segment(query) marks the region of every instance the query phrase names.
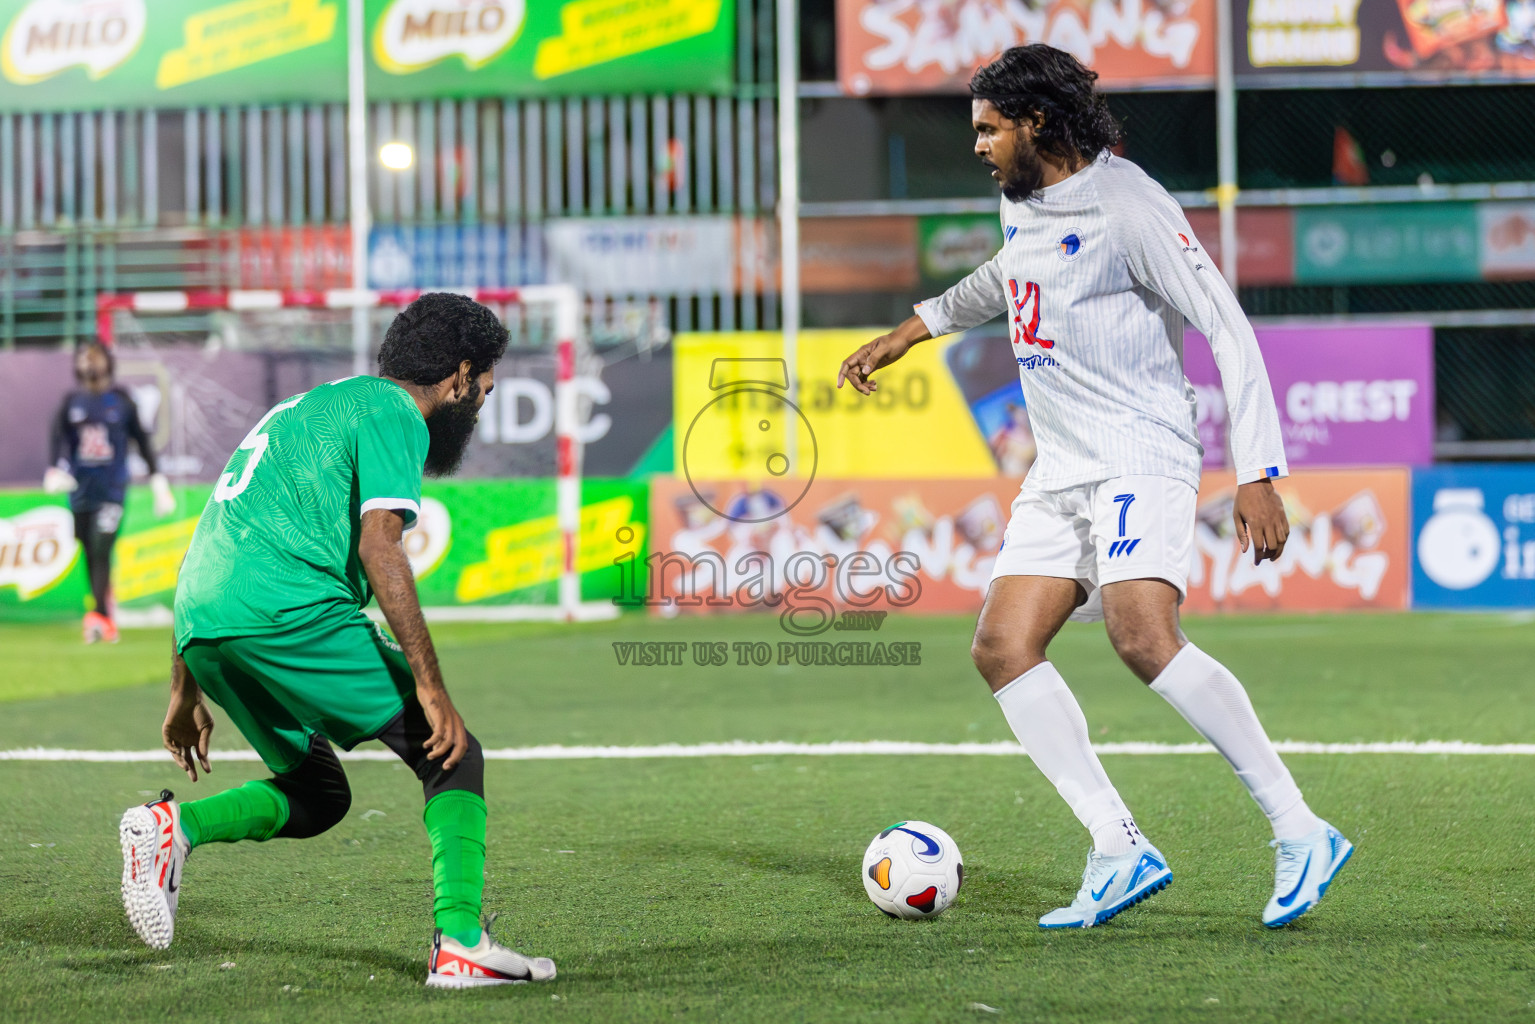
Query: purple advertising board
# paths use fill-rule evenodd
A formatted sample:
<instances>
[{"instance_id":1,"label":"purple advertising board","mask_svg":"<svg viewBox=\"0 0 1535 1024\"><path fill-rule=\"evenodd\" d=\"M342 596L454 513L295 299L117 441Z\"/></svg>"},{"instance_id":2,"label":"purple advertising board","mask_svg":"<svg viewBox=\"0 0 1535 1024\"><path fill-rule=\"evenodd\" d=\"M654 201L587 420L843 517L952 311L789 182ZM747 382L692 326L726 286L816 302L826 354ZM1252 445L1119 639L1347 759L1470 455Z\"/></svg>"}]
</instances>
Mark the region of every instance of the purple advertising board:
<instances>
[{"instance_id":1,"label":"purple advertising board","mask_svg":"<svg viewBox=\"0 0 1535 1024\"><path fill-rule=\"evenodd\" d=\"M1427 325L1271 327L1256 329L1279 412L1289 466L1424 465L1433 461L1434 397L1433 330ZM1199 398L1198 424L1206 469L1228 468L1226 405L1214 359L1205 337L1190 329L1185 337L1185 371Z\"/></svg>"}]
</instances>

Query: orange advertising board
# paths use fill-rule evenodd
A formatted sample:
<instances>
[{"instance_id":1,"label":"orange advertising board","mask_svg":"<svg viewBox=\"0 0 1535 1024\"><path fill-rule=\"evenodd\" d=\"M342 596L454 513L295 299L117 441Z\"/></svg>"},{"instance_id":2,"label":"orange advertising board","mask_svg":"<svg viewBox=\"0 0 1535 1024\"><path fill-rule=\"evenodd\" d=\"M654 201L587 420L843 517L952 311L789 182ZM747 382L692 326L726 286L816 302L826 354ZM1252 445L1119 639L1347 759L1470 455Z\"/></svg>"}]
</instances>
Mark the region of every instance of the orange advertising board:
<instances>
[{"instance_id":1,"label":"orange advertising board","mask_svg":"<svg viewBox=\"0 0 1535 1024\"><path fill-rule=\"evenodd\" d=\"M1402 468L1364 470L1306 470L1274 483L1285 503L1292 531L1281 560L1253 566L1251 555L1241 556L1230 515L1235 493L1234 477L1228 473L1205 474L1199 498L1193 560L1186 611L1313 611L1360 608L1407 608L1410 572L1409 470Z\"/></svg>"},{"instance_id":2,"label":"orange advertising board","mask_svg":"<svg viewBox=\"0 0 1535 1024\"><path fill-rule=\"evenodd\" d=\"M1212 84L1216 72L1214 0L949 0L940 4L921 0L837 0L838 78L845 94L860 95L965 92L972 73L1010 47L1040 42L1065 50L1100 74L1099 84L1110 89L1164 84L1185 87Z\"/></svg>"},{"instance_id":3,"label":"orange advertising board","mask_svg":"<svg viewBox=\"0 0 1535 1024\"><path fill-rule=\"evenodd\" d=\"M643 602L662 614L743 611L789 612L803 636L839 627L831 622L845 609L891 613L975 613L982 604L1018 484L1011 478L888 481L851 479L689 480L657 477L651 480L649 590ZM1234 477L1223 473L1206 474L1201 492L1186 612L1301 611L1407 607L1409 571L1409 475L1406 469L1309 470L1276 483L1291 518L1292 536L1280 561L1256 566L1239 552L1231 523Z\"/></svg>"},{"instance_id":4,"label":"orange advertising board","mask_svg":"<svg viewBox=\"0 0 1535 1024\"><path fill-rule=\"evenodd\" d=\"M918 282L917 218L906 216L868 217L807 218L801 225L802 290L813 293L834 293L864 291L896 291L916 289Z\"/></svg>"},{"instance_id":5,"label":"orange advertising board","mask_svg":"<svg viewBox=\"0 0 1535 1024\"><path fill-rule=\"evenodd\" d=\"M857 480L690 481L656 477L651 484L650 606L659 611L791 611L807 636L819 613L852 608L888 612L969 612L980 608L1016 487L1007 479L879 481Z\"/></svg>"}]
</instances>

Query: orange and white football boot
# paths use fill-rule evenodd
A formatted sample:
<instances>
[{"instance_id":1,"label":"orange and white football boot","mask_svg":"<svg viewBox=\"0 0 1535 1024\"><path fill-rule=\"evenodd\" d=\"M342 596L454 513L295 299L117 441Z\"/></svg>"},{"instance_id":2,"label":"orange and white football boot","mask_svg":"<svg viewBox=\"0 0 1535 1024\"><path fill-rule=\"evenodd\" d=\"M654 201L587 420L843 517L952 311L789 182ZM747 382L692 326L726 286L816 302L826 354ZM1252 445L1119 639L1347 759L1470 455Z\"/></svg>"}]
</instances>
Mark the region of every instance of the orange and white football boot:
<instances>
[{"instance_id":1,"label":"orange and white football boot","mask_svg":"<svg viewBox=\"0 0 1535 1024\"><path fill-rule=\"evenodd\" d=\"M189 841L181 828L179 805L170 790L163 790L158 800L127 810L121 819L119 833L124 863L121 886L122 899L129 922L141 939L153 949L167 949L171 944L183 867L190 850Z\"/></svg>"},{"instance_id":2,"label":"orange and white football boot","mask_svg":"<svg viewBox=\"0 0 1535 1024\"><path fill-rule=\"evenodd\" d=\"M87 644L100 642L115 643L119 642L119 635L117 627L112 619L93 610L84 616L82 627L83 640Z\"/></svg>"},{"instance_id":3,"label":"orange and white football boot","mask_svg":"<svg viewBox=\"0 0 1535 1024\"><path fill-rule=\"evenodd\" d=\"M543 957L527 957L497 942L491 937L490 930L496 915L492 914L485 921L479 943L472 947L464 946L438 929L433 936L426 987L455 989L554 980L557 968L551 959Z\"/></svg>"}]
</instances>

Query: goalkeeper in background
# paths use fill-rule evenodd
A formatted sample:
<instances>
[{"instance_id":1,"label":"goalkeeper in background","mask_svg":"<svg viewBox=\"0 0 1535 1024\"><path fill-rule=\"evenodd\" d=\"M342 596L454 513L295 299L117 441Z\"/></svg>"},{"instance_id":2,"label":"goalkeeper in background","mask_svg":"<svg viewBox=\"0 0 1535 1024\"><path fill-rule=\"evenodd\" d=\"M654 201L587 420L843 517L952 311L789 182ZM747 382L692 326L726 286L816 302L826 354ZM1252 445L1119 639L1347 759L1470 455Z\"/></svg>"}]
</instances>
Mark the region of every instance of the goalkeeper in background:
<instances>
[{"instance_id":1,"label":"goalkeeper in background","mask_svg":"<svg viewBox=\"0 0 1535 1024\"><path fill-rule=\"evenodd\" d=\"M553 979L553 961L523 956L495 941L480 920L487 833L483 753L447 694L401 538L420 514L422 476L450 476L460 464L507 342L507 331L491 311L461 295L432 292L417 299L391 322L378 355L380 375L340 379L279 403L255 424L230 460L199 520L178 580L170 704L162 732L164 744L194 783L208 765L212 699L253 746L274 776L182 804L170 793L125 813L120 824L123 899L130 923L148 945L161 950L171 943L184 861L205 844L318 836L342 821L350 808L350 787L332 742L346 749L376 738L396 753L422 781L432 855L436 931L425 981L429 987L458 988ZM375 595L394 636L372 623L362 610Z\"/></svg>"},{"instance_id":2,"label":"goalkeeper in background","mask_svg":"<svg viewBox=\"0 0 1535 1024\"><path fill-rule=\"evenodd\" d=\"M123 504L129 479L128 442L136 443L149 471L156 517L165 517L175 512L176 502L166 477L159 472L155 455L132 396L114 381L115 364L110 349L93 340L77 348L73 367L79 387L66 395L51 427L49 466L43 481L48 493L68 493L77 539L83 549L94 608L84 616L83 631L85 643L118 641L111 591L111 557L123 515Z\"/></svg>"}]
</instances>

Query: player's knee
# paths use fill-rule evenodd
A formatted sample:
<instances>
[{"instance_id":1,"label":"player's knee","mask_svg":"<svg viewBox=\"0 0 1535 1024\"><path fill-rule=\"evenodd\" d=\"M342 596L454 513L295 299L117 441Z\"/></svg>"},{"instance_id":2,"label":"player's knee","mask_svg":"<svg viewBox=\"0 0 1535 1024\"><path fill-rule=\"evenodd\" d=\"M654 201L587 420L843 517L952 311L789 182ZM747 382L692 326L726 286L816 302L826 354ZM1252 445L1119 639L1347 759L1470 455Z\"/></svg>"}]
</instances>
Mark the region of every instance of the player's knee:
<instances>
[{"instance_id":1,"label":"player's knee","mask_svg":"<svg viewBox=\"0 0 1535 1024\"><path fill-rule=\"evenodd\" d=\"M351 806L350 788L343 781L339 787L333 785L320 788L313 788L284 785L284 779L280 777L272 781L284 792L289 804L289 818L277 835L283 838L310 838L324 833L344 820Z\"/></svg>"},{"instance_id":2,"label":"player's knee","mask_svg":"<svg viewBox=\"0 0 1535 1024\"><path fill-rule=\"evenodd\" d=\"M1025 639L991 630L978 628L971 645L972 661L994 692L1045 660L1044 654Z\"/></svg>"},{"instance_id":3,"label":"player's knee","mask_svg":"<svg viewBox=\"0 0 1535 1024\"><path fill-rule=\"evenodd\" d=\"M337 790L328 790L314 810L315 834L323 833L343 821L350 809L351 803L351 794L348 786Z\"/></svg>"},{"instance_id":4,"label":"player's knee","mask_svg":"<svg viewBox=\"0 0 1535 1024\"><path fill-rule=\"evenodd\" d=\"M308 838L322 834L341 822L349 811L351 804L350 788L339 760L330 746L317 739L308 757L295 771L274 777L271 782L283 793L289 805L289 818L277 835L283 838Z\"/></svg>"},{"instance_id":5,"label":"player's knee","mask_svg":"<svg viewBox=\"0 0 1535 1024\"><path fill-rule=\"evenodd\" d=\"M1144 682L1149 683L1157 677L1166 665L1178 651L1180 644L1176 631L1166 631L1141 625L1131 626L1121 624L1109 630L1109 637L1112 645L1124 664Z\"/></svg>"}]
</instances>

